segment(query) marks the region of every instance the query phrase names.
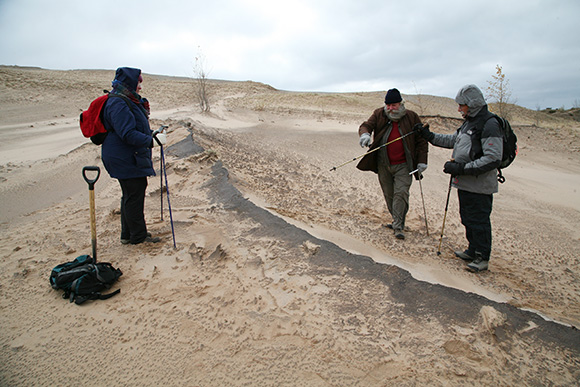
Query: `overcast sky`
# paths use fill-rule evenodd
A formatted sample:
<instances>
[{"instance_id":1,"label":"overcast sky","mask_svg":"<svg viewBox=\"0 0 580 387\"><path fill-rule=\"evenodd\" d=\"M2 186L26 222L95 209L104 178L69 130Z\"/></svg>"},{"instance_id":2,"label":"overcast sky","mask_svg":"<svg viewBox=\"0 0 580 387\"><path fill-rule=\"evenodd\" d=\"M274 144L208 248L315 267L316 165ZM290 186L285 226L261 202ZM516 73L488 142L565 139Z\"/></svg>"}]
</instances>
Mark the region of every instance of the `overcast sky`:
<instances>
[{"instance_id":1,"label":"overcast sky","mask_svg":"<svg viewBox=\"0 0 580 387\"><path fill-rule=\"evenodd\" d=\"M516 103L531 109L569 107L580 105L580 0L308 0L204 0L144 0L140 1L124 0L0 0L0 64L40 67L50 69L114 69L120 66L139 67L146 73L193 77L195 57L202 54L210 78L241 81L249 80L266 83L278 89L297 91L380 91L395 87L405 94L427 94L454 98L460 87L469 83L477 84L485 93L497 65L501 65Z\"/></svg>"}]
</instances>

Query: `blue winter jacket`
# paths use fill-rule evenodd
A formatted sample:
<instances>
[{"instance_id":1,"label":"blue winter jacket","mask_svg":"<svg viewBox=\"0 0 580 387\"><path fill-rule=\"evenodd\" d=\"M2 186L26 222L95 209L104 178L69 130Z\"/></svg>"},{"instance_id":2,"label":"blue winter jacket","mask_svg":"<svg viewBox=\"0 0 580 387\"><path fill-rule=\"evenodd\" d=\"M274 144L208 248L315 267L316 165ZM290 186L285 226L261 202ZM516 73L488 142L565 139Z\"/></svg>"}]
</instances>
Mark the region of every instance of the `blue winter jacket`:
<instances>
[{"instance_id":1,"label":"blue winter jacket","mask_svg":"<svg viewBox=\"0 0 580 387\"><path fill-rule=\"evenodd\" d=\"M151 156L152 134L146 113L140 106L126 98L113 97L109 96L103 111L103 122L105 127L109 132L102 145L102 160L107 171L112 178L123 179L146 177L155 175ZM141 70L139 69L124 67L117 69L115 80L121 82L129 90L136 91Z\"/></svg>"}]
</instances>

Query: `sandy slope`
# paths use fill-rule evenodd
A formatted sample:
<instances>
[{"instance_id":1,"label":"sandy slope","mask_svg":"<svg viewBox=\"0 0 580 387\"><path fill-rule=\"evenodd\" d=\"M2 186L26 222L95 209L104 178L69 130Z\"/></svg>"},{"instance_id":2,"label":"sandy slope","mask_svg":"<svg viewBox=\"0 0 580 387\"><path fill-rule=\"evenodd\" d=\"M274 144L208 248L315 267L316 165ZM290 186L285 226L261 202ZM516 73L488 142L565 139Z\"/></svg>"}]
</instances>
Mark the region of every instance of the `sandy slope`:
<instances>
[{"instance_id":1,"label":"sandy slope","mask_svg":"<svg viewBox=\"0 0 580 387\"><path fill-rule=\"evenodd\" d=\"M436 255L448 181L440 168L450 152L431 147L428 171L422 184L430 234L426 234L419 184L413 184L408 239L401 243L382 224L389 222L375 175L355 170L353 162L331 173L330 168L362 153L355 134L359 125L381 101L381 92L337 95L278 92L258 83L213 83L213 113L201 116L191 105L189 80L147 75L144 93L153 103L152 127L162 123L170 126L166 159L177 246L174 250L167 206L160 221L159 178L150 178L146 212L151 231L165 238L162 245L125 247L119 243L118 184L104 173L96 184L99 257L123 269L119 297L79 307L65 302L48 284L48 274L54 265L91 251L87 186L80 174L83 165L100 165L99 148L85 142L77 130L77 114L95 96L86 90L107 88L113 72L60 72L0 67L0 212L1 216L0 315L0 384L120 385L391 385L397 384L576 385L580 377L580 335L575 328L550 322L522 309L533 309L552 319L578 326L580 322L580 195L579 137L576 125L545 116L541 127L519 126L520 153L494 200L494 246L490 271L481 275L469 274L451 252L465 242L454 191L451 196L442 255ZM458 123L451 100L433 97L408 96L409 105L428 117L436 131L452 131ZM515 121L526 125L539 118L516 115Z\"/></svg>"}]
</instances>

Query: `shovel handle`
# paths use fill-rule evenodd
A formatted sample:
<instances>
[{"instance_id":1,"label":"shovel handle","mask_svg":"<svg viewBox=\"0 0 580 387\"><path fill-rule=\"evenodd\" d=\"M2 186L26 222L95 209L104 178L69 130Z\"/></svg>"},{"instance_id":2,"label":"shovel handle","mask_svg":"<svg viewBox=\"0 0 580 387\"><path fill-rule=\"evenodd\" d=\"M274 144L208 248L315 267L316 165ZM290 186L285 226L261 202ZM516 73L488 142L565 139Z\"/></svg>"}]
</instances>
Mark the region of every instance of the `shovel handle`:
<instances>
[{"instance_id":1,"label":"shovel handle","mask_svg":"<svg viewBox=\"0 0 580 387\"><path fill-rule=\"evenodd\" d=\"M89 190L94 190L94 184L96 183L100 176L100 168L97 166L84 166L82 170L83 177L86 182L87 182L89 186ZM86 175L86 171L96 171L97 173L96 177L93 179L89 179Z\"/></svg>"},{"instance_id":2,"label":"shovel handle","mask_svg":"<svg viewBox=\"0 0 580 387\"><path fill-rule=\"evenodd\" d=\"M85 166L82 170L84 180L88 183L89 187L90 212L91 222L91 231L92 251L94 262L97 262L97 250L96 227L95 200L94 185L98 179L100 175L100 168L97 166ZM87 171L93 171L98 173L94 179L89 179L86 174Z\"/></svg>"}]
</instances>

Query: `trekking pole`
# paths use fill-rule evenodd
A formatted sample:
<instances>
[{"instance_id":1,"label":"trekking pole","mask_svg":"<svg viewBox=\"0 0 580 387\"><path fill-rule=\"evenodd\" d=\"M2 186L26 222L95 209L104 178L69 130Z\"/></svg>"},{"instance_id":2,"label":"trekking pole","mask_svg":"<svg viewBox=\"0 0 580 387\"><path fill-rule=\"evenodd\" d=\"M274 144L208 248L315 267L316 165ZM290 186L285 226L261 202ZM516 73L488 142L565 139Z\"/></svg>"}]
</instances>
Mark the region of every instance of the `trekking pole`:
<instances>
[{"instance_id":1,"label":"trekking pole","mask_svg":"<svg viewBox=\"0 0 580 387\"><path fill-rule=\"evenodd\" d=\"M162 160L160 160L160 220L163 221L163 168L164 168ZM169 126L163 125L153 133L153 137L154 136L158 133L163 132Z\"/></svg>"},{"instance_id":2,"label":"trekking pole","mask_svg":"<svg viewBox=\"0 0 580 387\"><path fill-rule=\"evenodd\" d=\"M90 211L91 231L92 253L93 258L95 263L97 262L97 244L96 227L95 204L94 185L98 179L100 175L100 168L97 166L85 166L82 170L84 180L88 183L89 189ZM98 173L94 179L89 179L86 175L86 171L95 171Z\"/></svg>"},{"instance_id":3,"label":"trekking pole","mask_svg":"<svg viewBox=\"0 0 580 387\"><path fill-rule=\"evenodd\" d=\"M429 236L428 224L426 211L425 204L422 187L422 182L423 175L421 174L419 174L419 179L418 177L420 188L420 190L422 201L424 213L425 223L427 236ZM409 173L409 175L411 175L418 172L418 169L415 170Z\"/></svg>"},{"instance_id":4,"label":"trekking pole","mask_svg":"<svg viewBox=\"0 0 580 387\"><path fill-rule=\"evenodd\" d=\"M410 135L415 133L416 132L412 131L408 133L388 142L374 149L354 158L353 159L343 163L330 169L330 171L334 171L341 167L342 167L361 158L378 150L389 145Z\"/></svg>"},{"instance_id":5,"label":"trekking pole","mask_svg":"<svg viewBox=\"0 0 580 387\"><path fill-rule=\"evenodd\" d=\"M421 178L420 177L419 182L421 195L424 212L425 223L426 229L426 233L428 237L429 235L428 223L426 211L424 198L423 194Z\"/></svg>"},{"instance_id":6,"label":"trekking pole","mask_svg":"<svg viewBox=\"0 0 580 387\"><path fill-rule=\"evenodd\" d=\"M161 145L160 148L161 157L162 161L164 174L165 178L165 184L167 192L168 209L169 209L170 220L172 233L173 241L174 248L176 249L176 244L174 228L170 199L166 169L164 154L163 145Z\"/></svg>"},{"instance_id":7,"label":"trekking pole","mask_svg":"<svg viewBox=\"0 0 580 387\"><path fill-rule=\"evenodd\" d=\"M160 220L163 221L163 162L160 158Z\"/></svg>"},{"instance_id":8,"label":"trekking pole","mask_svg":"<svg viewBox=\"0 0 580 387\"><path fill-rule=\"evenodd\" d=\"M450 179L448 190L446 203L443 221L438 249L437 254L438 257L441 254L442 238L443 240L445 222L446 220L446 216L448 211L448 207L451 189L452 186L453 176L451 176Z\"/></svg>"}]
</instances>

